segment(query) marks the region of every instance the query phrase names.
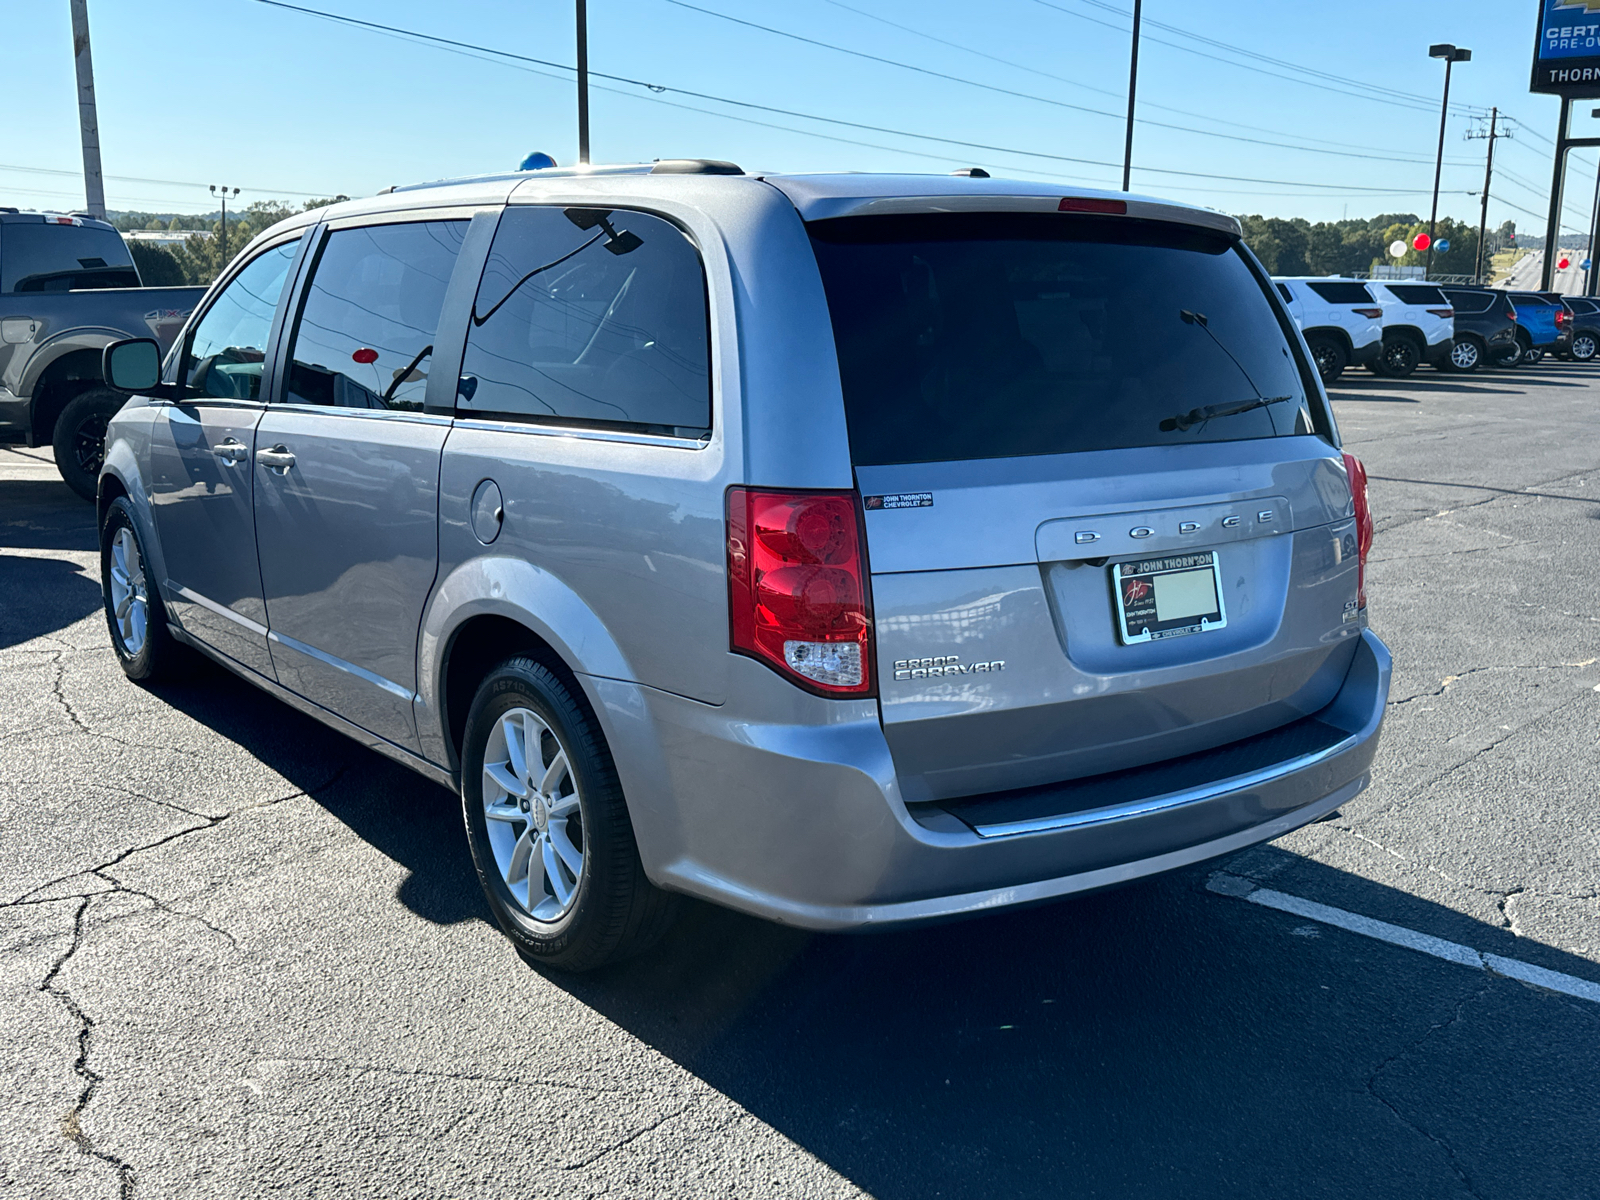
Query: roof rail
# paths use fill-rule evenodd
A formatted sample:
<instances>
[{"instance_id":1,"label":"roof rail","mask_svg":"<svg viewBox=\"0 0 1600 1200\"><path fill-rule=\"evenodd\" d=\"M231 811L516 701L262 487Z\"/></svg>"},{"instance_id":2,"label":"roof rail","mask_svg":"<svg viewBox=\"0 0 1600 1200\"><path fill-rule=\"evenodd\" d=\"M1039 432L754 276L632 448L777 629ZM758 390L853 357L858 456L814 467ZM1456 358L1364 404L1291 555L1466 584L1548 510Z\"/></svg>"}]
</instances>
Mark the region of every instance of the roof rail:
<instances>
[{"instance_id":1,"label":"roof rail","mask_svg":"<svg viewBox=\"0 0 1600 1200\"><path fill-rule=\"evenodd\" d=\"M744 170L734 163L720 160L700 159L667 159L655 161L649 173L653 174L745 175Z\"/></svg>"}]
</instances>

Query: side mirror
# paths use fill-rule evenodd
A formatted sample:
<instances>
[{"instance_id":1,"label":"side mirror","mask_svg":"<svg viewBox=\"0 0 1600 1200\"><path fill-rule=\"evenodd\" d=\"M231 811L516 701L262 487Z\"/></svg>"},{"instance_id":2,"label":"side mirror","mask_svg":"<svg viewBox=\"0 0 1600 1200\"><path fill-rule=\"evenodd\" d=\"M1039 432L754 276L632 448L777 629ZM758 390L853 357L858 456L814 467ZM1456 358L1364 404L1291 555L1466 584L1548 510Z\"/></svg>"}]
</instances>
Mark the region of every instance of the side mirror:
<instances>
[{"instance_id":1,"label":"side mirror","mask_svg":"<svg viewBox=\"0 0 1600 1200\"><path fill-rule=\"evenodd\" d=\"M118 341L105 347L102 357L102 372L105 382L115 390L131 393L151 392L160 382L161 360L159 345L154 339L143 338Z\"/></svg>"}]
</instances>

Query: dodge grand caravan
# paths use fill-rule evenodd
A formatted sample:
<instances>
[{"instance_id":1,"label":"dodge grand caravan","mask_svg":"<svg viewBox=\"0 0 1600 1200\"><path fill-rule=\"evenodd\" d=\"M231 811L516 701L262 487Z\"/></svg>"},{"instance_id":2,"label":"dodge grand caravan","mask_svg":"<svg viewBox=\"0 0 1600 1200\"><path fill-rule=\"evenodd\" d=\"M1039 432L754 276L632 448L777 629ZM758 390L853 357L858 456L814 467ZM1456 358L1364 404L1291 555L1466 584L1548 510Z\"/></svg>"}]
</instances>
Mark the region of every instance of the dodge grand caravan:
<instances>
[{"instance_id":1,"label":"dodge grand caravan","mask_svg":"<svg viewBox=\"0 0 1600 1200\"><path fill-rule=\"evenodd\" d=\"M1366 787L1389 683L1390 655L1368 628L1364 571L1373 528L1362 467L1341 444L1307 347L1231 217L1156 200L989 179L857 175L751 177L730 164L687 160L632 167L540 172L406 188L291 218L259 236L212 287L164 364L147 339L107 348L106 378L133 397L113 422L99 496L105 603L115 650L131 679L155 679L192 647L297 708L460 793L471 852L495 918L532 958L579 970L639 949L663 929L681 892L813 930L882 927L1048 900L1219 856L1318 819Z\"/></svg>"}]
</instances>

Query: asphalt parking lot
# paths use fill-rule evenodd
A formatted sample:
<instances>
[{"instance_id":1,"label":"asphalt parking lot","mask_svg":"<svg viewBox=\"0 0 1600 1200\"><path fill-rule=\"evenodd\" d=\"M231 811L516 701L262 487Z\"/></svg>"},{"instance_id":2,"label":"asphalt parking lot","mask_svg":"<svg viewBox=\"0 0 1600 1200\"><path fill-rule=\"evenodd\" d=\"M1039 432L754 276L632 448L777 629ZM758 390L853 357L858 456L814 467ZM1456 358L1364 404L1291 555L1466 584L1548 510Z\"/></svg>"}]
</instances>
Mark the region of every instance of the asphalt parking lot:
<instances>
[{"instance_id":1,"label":"asphalt parking lot","mask_svg":"<svg viewBox=\"0 0 1600 1200\"><path fill-rule=\"evenodd\" d=\"M1423 372L1398 384L1353 371L1334 391L1344 439L1370 470L1378 533L1369 575L1373 624L1396 653L1394 688L1373 787L1330 819L1272 844L1133 888L954 925L875 937L814 937L698 906L648 958L578 979L532 970L487 921L451 795L208 667L183 684L142 691L117 671L101 615L92 513L59 482L46 451L0 449L0 1037L0 1194L33 1197L341 1196L1436 1197L1600 1198L1600 1001L1600 902L1600 369L1549 365L1466 377Z\"/></svg>"}]
</instances>

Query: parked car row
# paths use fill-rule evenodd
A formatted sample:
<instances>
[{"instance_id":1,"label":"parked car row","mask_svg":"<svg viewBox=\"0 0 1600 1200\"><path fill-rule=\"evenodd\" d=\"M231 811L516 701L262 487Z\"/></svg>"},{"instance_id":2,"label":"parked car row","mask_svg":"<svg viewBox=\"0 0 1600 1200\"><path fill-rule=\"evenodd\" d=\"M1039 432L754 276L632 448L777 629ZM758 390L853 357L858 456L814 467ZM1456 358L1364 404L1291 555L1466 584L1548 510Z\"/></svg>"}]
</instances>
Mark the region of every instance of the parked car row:
<instances>
[{"instance_id":1,"label":"parked car row","mask_svg":"<svg viewBox=\"0 0 1600 1200\"><path fill-rule=\"evenodd\" d=\"M1396 378L1408 376L1423 362L1440 370L1471 372L1485 365L1503 368L1537 363L1547 355L1574 362L1590 362L1600 353L1600 302L1548 292L1516 292L1484 287L1324 277L1284 277L1274 281L1290 313L1301 330L1324 383L1332 383L1351 365L1365 366L1376 374Z\"/></svg>"}]
</instances>

